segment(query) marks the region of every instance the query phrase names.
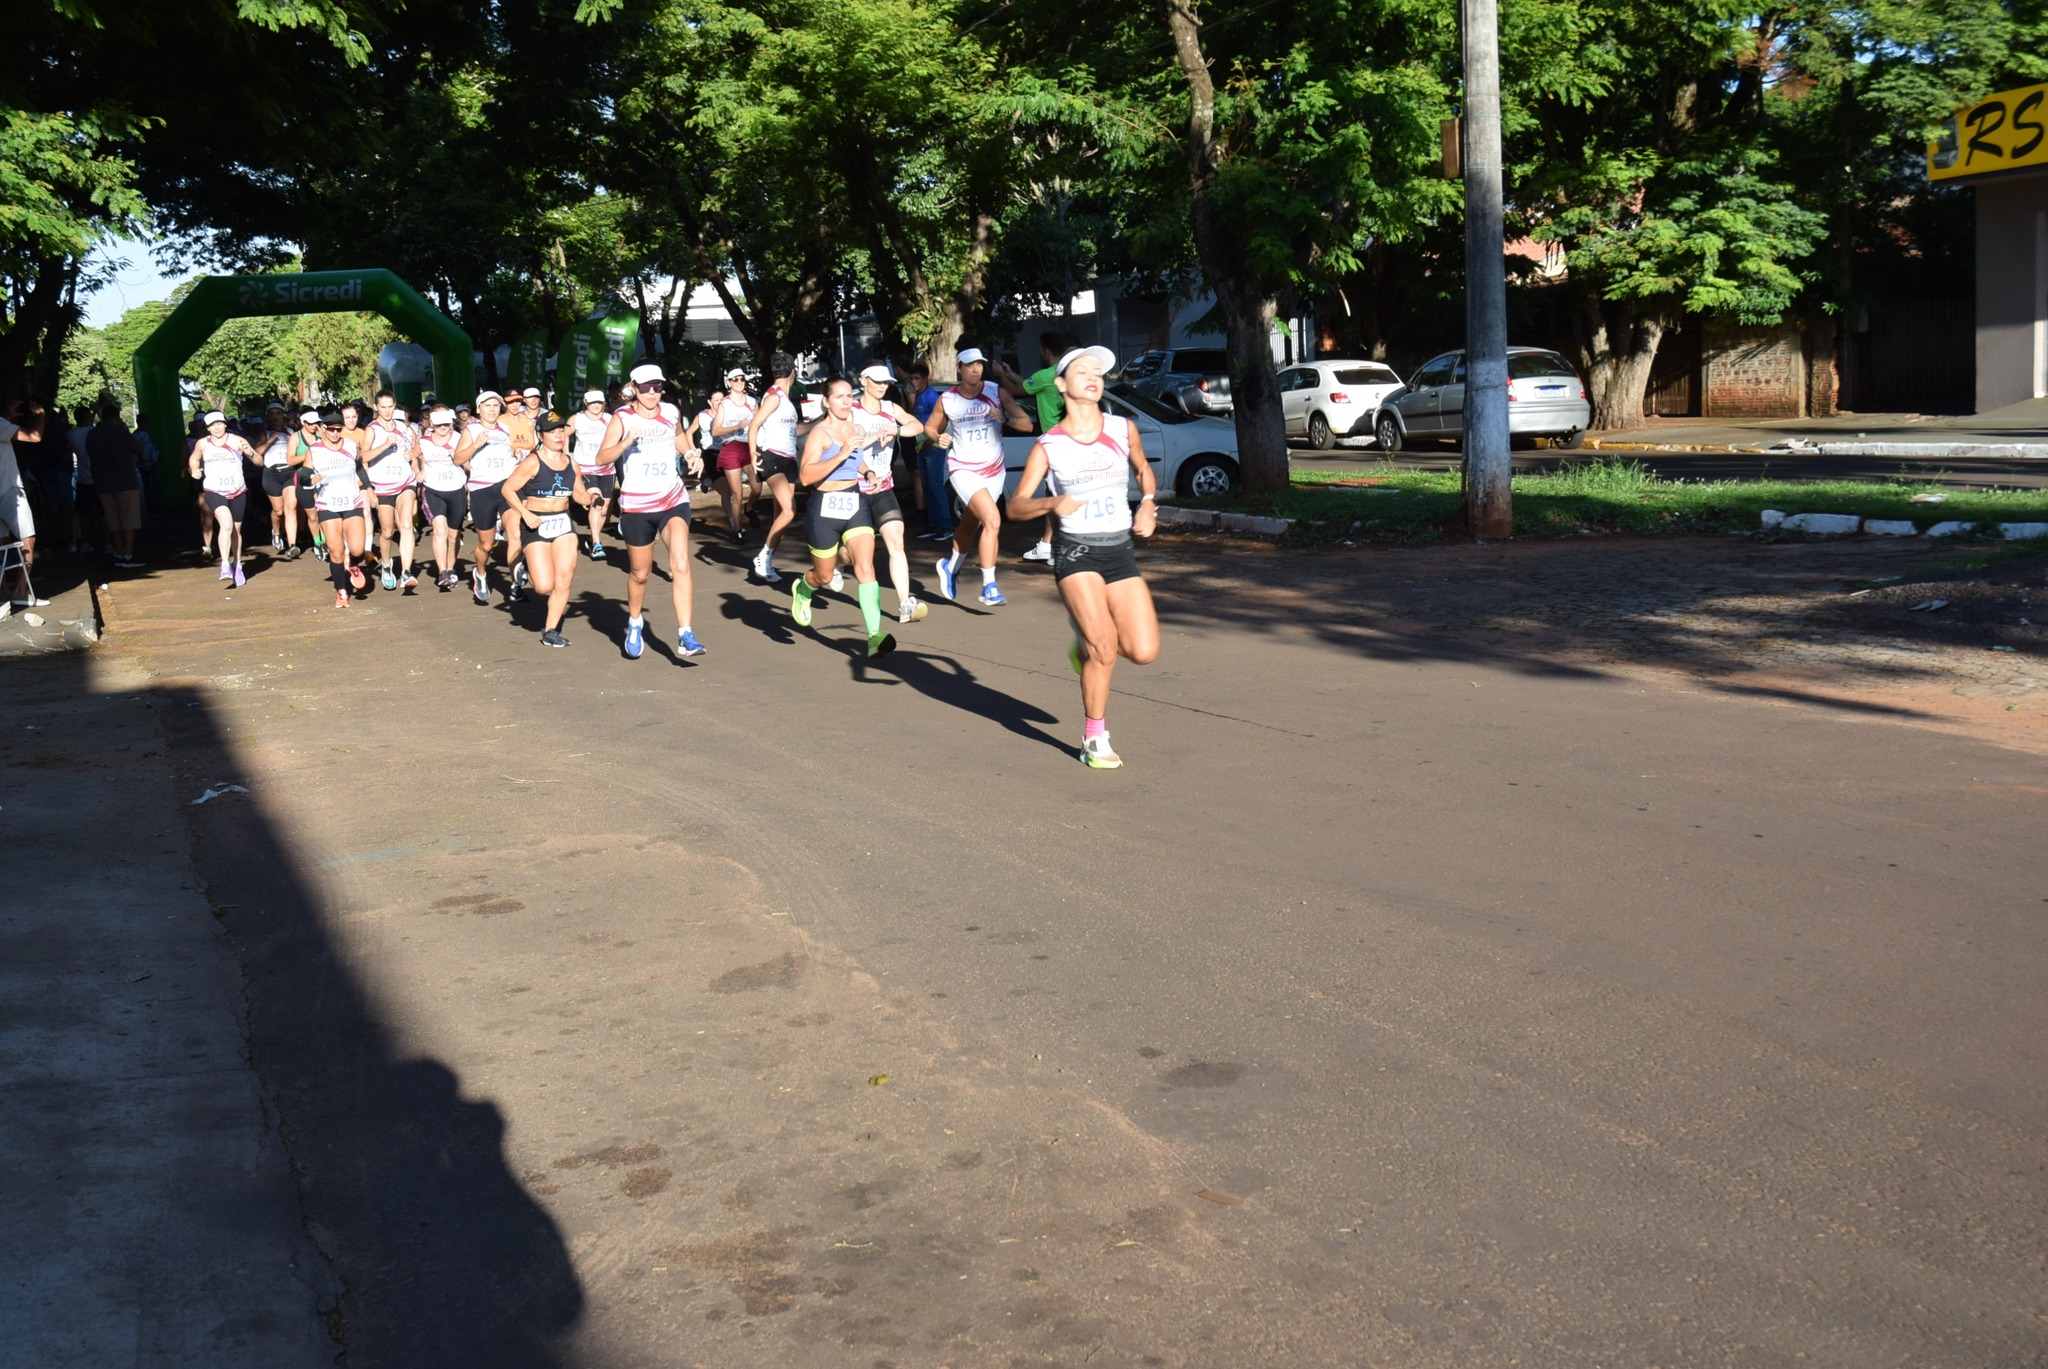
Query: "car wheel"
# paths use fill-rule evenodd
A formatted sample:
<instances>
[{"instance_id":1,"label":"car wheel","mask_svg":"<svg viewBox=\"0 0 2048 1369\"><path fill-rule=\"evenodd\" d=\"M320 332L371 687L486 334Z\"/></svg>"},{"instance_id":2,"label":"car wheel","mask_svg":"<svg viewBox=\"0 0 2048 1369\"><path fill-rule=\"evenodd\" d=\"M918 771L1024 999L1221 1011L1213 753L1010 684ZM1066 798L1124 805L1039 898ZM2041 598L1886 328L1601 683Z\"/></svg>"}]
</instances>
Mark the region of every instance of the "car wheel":
<instances>
[{"instance_id":1,"label":"car wheel","mask_svg":"<svg viewBox=\"0 0 2048 1369\"><path fill-rule=\"evenodd\" d=\"M1552 437L1550 441L1551 448L1566 450L1577 450L1581 448L1585 438L1584 430L1576 430L1567 434Z\"/></svg>"},{"instance_id":2,"label":"car wheel","mask_svg":"<svg viewBox=\"0 0 2048 1369\"><path fill-rule=\"evenodd\" d=\"M1376 419L1375 432L1376 443L1381 451L1391 453L1400 451L1403 443L1403 435L1398 421L1390 414L1383 413Z\"/></svg>"},{"instance_id":3,"label":"car wheel","mask_svg":"<svg viewBox=\"0 0 2048 1369\"><path fill-rule=\"evenodd\" d=\"M1176 478L1178 493L1190 497L1204 497L1229 493L1238 483L1237 466L1227 458L1210 452L1192 457L1182 464Z\"/></svg>"},{"instance_id":4,"label":"car wheel","mask_svg":"<svg viewBox=\"0 0 2048 1369\"><path fill-rule=\"evenodd\" d=\"M1307 426L1307 436L1310 447L1318 451L1329 450L1333 445L1333 434L1326 417L1320 413L1310 415Z\"/></svg>"}]
</instances>

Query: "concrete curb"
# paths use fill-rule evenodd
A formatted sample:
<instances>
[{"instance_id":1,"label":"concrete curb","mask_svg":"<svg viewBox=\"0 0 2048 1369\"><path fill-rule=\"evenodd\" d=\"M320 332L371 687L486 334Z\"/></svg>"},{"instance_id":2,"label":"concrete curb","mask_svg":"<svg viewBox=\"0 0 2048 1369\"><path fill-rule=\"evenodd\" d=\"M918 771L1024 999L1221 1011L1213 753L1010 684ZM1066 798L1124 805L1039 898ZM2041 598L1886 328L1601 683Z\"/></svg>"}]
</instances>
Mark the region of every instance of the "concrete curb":
<instances>
[{"instance_id":1,"label":"concrete curb","mask_svg":"<svg viewBox=\"0 0 2048 1369\"><path fill-rule=\"evenodd\" d=\"M1905 520L1862 519L1854 515L1825 513L1789 513L1768 508L1759 515L1763 529L1802 532L1819 536L1841 536L1857 534L1892 537L1925 536L1935 538L1963 536L1977 531L1981 525L1975 521L1953 520L1939 521L1922 530L1916 523ZM2009 541L2048 539L2048 522L2007 522L1994 525L2001 539Z\"/></svg>"},{"instance_id":2,"label":"concrete curb","mask_svg":"<svg viewBox=\"0 0 2048 1369\"><path fill-rule=\"evenodd\" d=\"M1633 441L1606 441L1588 438L1580 449L1614 452L1694 452L1737 455L1828 456L1856 456L1930 460L1976 458L2048 460L2048 443L1957 443L1835 442L1793 445L1777 444L1656 443Z\"/></svg>"},{"instance_id":3,"label":"concrete curb","mask_svg":"<svg viewBox=\"0 0 2048 1369\"><path fill-rule=\"evenodd\" d=\"M1284 535L1295 525L1293 519L1224 512L1207 509L1186 509L1163 503L1156 505L1157 517L1162 524L1183 528L1207 528L1244 535L1276 538Z\"/></svg>"}]
</instances>

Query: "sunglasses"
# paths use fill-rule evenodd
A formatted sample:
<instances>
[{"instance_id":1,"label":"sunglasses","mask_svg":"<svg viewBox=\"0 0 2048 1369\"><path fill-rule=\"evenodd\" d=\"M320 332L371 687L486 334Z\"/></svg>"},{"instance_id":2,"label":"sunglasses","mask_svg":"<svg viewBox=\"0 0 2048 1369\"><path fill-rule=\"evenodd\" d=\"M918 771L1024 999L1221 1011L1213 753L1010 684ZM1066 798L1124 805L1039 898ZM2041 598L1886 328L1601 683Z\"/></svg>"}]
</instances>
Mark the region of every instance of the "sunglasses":
<instances>
[{"instance_id":1,"label":"sunglasses","mask_svg":"<svg viewBox=\"0 0 2048 1369\"><path fill-rule=\"evenodd\" d=\"M665 381L657 380L650 380L635 383L637 389L643 391L662 391L665 387Z\"/></svg>"},{"instance_id":2,"label":"sunglasses","mask_svg":"<svg viewBox=\"0 0 2048 1369\"><path fill-rule=\"evenodd\" d=\"M342 425L338 424L320 424L321 431L328 433L338 433L343 431Z\"/></svg>"}]
</instances>

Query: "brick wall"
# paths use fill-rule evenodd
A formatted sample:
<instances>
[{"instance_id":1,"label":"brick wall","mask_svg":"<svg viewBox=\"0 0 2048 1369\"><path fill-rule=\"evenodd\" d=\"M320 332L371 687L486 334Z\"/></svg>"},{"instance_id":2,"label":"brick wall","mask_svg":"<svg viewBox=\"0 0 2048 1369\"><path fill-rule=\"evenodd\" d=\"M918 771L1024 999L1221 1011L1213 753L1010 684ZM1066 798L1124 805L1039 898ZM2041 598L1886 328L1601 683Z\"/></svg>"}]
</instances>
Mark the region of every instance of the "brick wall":
<instances>
[{"instance_id":1,"label":"brick wall","mask_svg":"<svg viewBox=\"0 0 2048 1369\"><path fill-rule=\"evenodd\" d=\"M1711 418L1775 418L1804 416L1805 405L1805 370L1801 334L1792 326L1754 327L1718 320L1708 320L1703 343L1703 416Z\"/></svg>"}]
</instances>

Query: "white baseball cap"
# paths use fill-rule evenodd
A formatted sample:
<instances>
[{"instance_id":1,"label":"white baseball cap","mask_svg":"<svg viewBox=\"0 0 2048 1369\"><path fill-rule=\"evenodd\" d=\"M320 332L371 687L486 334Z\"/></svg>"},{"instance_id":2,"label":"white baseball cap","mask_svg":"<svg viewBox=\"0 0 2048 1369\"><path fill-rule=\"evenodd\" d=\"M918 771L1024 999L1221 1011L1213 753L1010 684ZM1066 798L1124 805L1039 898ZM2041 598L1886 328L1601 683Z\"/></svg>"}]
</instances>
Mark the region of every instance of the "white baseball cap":
<instances>
[{"instance_id":1,"label":"white baseball cap","mask_svg":"<svg viewBox=\"0 0 2048 1369\"><path fill-rule=\"evenodd\" d=\"M647 363L634 368L630 373L630 380L636 384L647 381L658 381L664 379L661 369L658 365Z\"/></svg>"},{"instance_id":2,"label":"white baseball cap","mask_svg":"<svg viewBox=\"0 0 2048 1369\"><path fill-rule=\"evenodd\" d=\"M889 365L879 363L865 368L859 373L862 380L870 380L880 383L893 383L894 377Z\"/></svg>"},{"instance_id":3,"label":"white baseball cap","mask_svg":"<svg viewBox=\"0 0 2048 1369\"><path fill-rule=\"evenodd\" d=\"M599 402L606 402L608 398L604 390L594 388L584 391L582 398L584 403Z\"/></svg>"},{"instance_id":4,"label":"white baseball cap","mask_svg":"<svg viewBox=\"0 0 2048 1369\"><path fill-rule=\"evenodd\" d=\"M528 398L539 398L543 395L538 387L528 387L523 391L523 395Z\"/></svg>"},{"instance_id":5,"label":"white baseball cap","mask_svg":"<svg viewBox=\"0 0 2048 1369\"><path fill-rule=\"evenodd\" d=\"M499 393L493 390L487 390L480 392L476 397L475 402L478 406L487 401L493 401L502 404L504 399Z\"/></svg>"},{"instance_id":6,"label":"white baseball cap","mask_svg":"<svg viewBox=\"0 0 2048 1369\"><path fill-rule=\"evenodd\" d=\"M305 409L299 416L302 423L309 422L318 422L320 416L318 411L313 409Z\"/></svg>"},{"instance_id":7,"label":"white baseball cap","mask_svg":"<svg viewBox=\"0 0 2048 1369\"><path fill-rule=\"evenodd\" d=\"M959 352L956 357L956 364L961 365L988 361L985 354L980 348L970 347Z\"/></svg>"},{"instance_id":8,"label":"white baseball cap","mask_svg":"<svg viewBox=\"0 0 2048 1369\"><path fill-rule=\"evenodd\" d=\"M428 426L453 425L454 415L451 410L444 408L436 408L428 414Z\"/></svg>"},{"instance_id":9,"label":"white baseball cap","mask_svg":"<svg viewBox=\"0 0 2048 1369\"><path fill-rule=\"evenodd\" d=\"M393 418L402 420L408 418L407 410L401 406L395 406L393 412Z\"/></svg>"},{"instance_id":10,"label":"white baseball cap","mask_svg":"<svg viewBox=\"0 0 2048 1369\"><path fill-rule=\"evenodd\" d=\"M224 412L217 410L213 410L205 413L202 418L202 422L208 425L218 422L223 424L227 421Z\"/></svg>"},{"instance_id":11,"label":"white baseball cap","mask_svg":"<svg viewBox=\"0 0 2048 1369\"><path fill-rule=\"evenodd\" d=\"M1097 345L1070 350L1059 358L1055 368L1055 375L1062 375L1072 363L1084 357L1095 359L1104 375L1114 369L1117 363L1116 353L1104 346Z\"/></svg>"},{"instance_id":12,"label":"white baseball cap","mask_svg":"<svg viewBox=\"0 0 2048 1369\"><path fill-rule=\"evenodd\" d=\"M726 372L724 376L725 380L729 381L736 378L745 379L746 373L743 368L737 367L733 367Z\"/></svg>"}]
</instances>

